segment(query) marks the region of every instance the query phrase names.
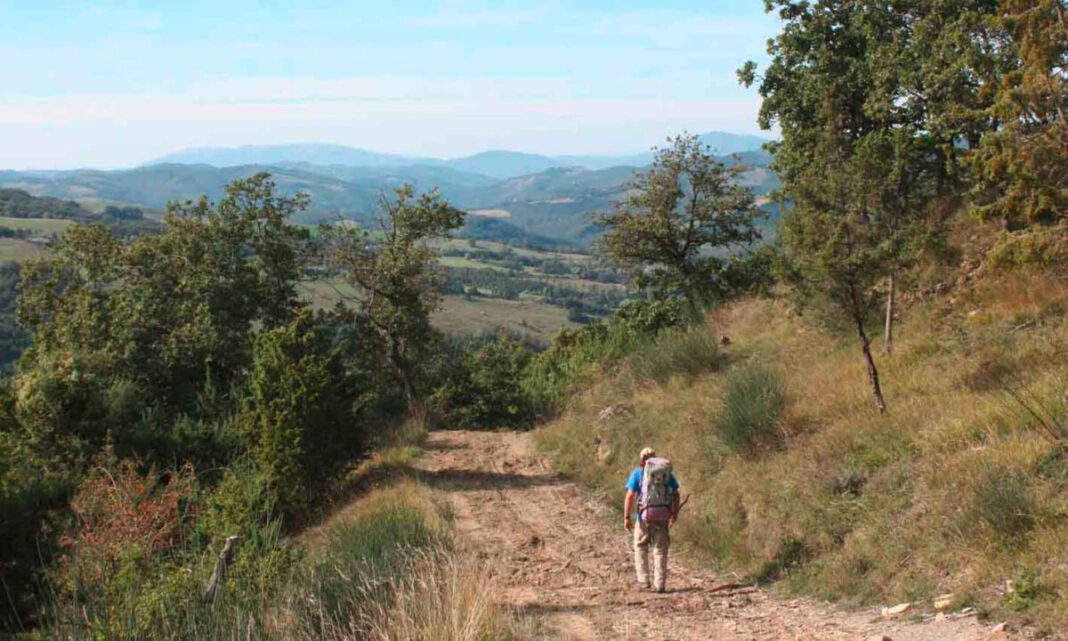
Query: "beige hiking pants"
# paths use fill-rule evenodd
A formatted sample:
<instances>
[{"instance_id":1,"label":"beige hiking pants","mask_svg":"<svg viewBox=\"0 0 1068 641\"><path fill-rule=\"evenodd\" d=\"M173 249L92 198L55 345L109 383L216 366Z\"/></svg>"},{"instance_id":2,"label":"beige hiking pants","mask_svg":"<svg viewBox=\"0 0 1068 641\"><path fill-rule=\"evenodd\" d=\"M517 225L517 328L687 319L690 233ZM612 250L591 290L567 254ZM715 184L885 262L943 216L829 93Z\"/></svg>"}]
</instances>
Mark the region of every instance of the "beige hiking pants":
<instances>
[{"instance_id":1,"label":"beige hiking pants","mask_svg":"<svg viewBox=\"0 0 1068 641\"><path fill-rule=\"evenodd\" d=\"M648 524L640 520L634 526L634 560L638 583L649 584L656 590L665 588L667 573L667 565L670 542L669 528L667 524ZM650 583L649 570L649 549L651 545L654 559L653 579Z\"/></svg>"}]
</instances>

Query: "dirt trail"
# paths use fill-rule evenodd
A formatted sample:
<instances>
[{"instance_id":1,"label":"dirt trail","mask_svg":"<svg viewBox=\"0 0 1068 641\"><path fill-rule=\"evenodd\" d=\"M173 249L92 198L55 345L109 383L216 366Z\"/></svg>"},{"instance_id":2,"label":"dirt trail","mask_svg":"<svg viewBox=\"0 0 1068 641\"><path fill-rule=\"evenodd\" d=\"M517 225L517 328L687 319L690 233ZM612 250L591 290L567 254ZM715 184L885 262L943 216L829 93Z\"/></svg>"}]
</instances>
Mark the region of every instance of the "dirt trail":
<instances>
[{"instance_id":1,"label":"dirt trail","mask_svg":"<svg viewBox=\"0 0 1068 641\"><path fill-rule=\"evenodd\" d=\"M454 505L459 531L490 563L499 587L499 602L537 620L550 639L650 639L691 640L728 639L863 640L882 634L896 641L966 641L1006 637L972 618L915 623L880 620L876 611L845 613L813 600L780 598L761 590L731 586L709 572L691 568L676 556L671 558L667 594L657 594L635 590L627 535L621 527L610 528L607 508L558 475L535 453L529 434L449 431L432 433L427 444L422 477L432 487L447 494Z\"/></svg>"}]
</instances>

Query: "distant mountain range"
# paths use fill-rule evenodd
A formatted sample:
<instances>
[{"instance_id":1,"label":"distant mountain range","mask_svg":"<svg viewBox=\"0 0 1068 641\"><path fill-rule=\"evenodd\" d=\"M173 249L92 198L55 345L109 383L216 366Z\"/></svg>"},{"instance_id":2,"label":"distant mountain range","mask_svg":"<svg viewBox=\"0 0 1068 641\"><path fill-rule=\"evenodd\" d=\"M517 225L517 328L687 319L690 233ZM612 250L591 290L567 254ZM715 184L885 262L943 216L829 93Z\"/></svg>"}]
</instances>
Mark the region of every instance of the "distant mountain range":
<instances>
[{"instance_id":1,"label":"distant mountain range","mask_svg":"<svg viewBox=\"0 0 1068 641\"><path fill-rule=\"evenodd\" d=\"M559 244L586 245L599 231L590 224L591 213L608 211L624 192L634 173L651 161L652 152L627 156L573 156L551 157L508 151L491 151L451 160L403 157L333 145L310 144L191 150L175 153L143 166L126 170L0 171L0 187L20 188L30 193L71 200L90 205L135 205L159 210L170 202L194 199L203 194L215 201L222 197L226 184L263 170L272 174L281 193L307 192L311 198L311 208L299 215L299 222L312 223L343 218L367 223L375 219L379 197L404 183L413 183L420 192L438 188L446 199L470 213L467 235L544 245L547 239ZM764 139L712 132L701 137L706 143L729 154L737 153L748 168L741 180L761 196L778 184L775 175L767 168L768 156L758 148Z\"/></svg>"},{"instance_id":2,"label":"distant mountain range","mask_svg":"<svg viewBox=\"0 0 1068 641\"><path fill-rule=\"evenodd\" d=\"M355 167L383 167L430 166L445 167L502 179L540 172L550 168L579 166L589 169L602 169L617 166L644 166L651 162L653 151L648 151L625 155L573 155L551 156L503 150L491 150L464 157L449 159L403 156L338 145L313 143L307 144L232 147L226 148L192 148L169 154L148 162L146 166L162 164L202 164L218 167L227 167L249 165L277 165L281 163L301 163L317 165L339 165ZM719 155L758 151L768 140L760 137L719 132L708 132L698 137Z\"/></svg>"}]
</instances>

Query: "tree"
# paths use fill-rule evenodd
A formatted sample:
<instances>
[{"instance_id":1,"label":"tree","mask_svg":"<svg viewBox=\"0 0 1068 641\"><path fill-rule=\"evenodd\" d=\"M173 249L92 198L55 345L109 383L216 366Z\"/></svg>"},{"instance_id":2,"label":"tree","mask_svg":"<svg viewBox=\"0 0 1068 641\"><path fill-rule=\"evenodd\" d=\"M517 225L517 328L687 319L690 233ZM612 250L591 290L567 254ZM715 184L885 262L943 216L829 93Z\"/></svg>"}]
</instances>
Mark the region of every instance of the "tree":
<instances>
[{"instance_id":1,"label":"tree","mask_svg":"<svg viewBox=\"0 0 1068 641\"><path fill-rule=\"evenodd\" d=\"M358 419L358 391L331 337L306 309L289 324L258 334L255 340L249 394L240 420L251 452L256 460L262 478L276 494L285 514L304 513L313 496L324 489L322 484L333 477L365 441Z\"/></svg>"},{"instance_id":2,"label":"tree","mask_svg":"<svg viewBox=\"0 0 1068 641\"><path fill-rule=\"evenodd\" d=\"M1064 117L1068 107L1068 12L1063 0L1004 0L1000 5L999 24L1011 38L1019 58L1016 68L1003 75L990 111L1002 126L984 136L973 166L978 178L976 187L977 213L983 218L1000 218L1008 226L1038 223L1053 223L1068 217L1068 120Z\"/></svg>"},{"instance_id":3,"label":"tree","mask_svg":"<svg viewBox=\"0 0 1068 641\"><path fill-rule=\"evenodd\" d=\"M401 378L407 404L410 408L418 397L414 360L430 343L434 335L429 316L441 304L438 289L442 279L437 267L437 255L428 245L428 241L444 238L463 225L464 213L451 206L434 191L416 197L410 184L397 189L395 199L381 198L381 236L376 238L367 231L350 226L324 227L323 234L329 262L357 289L356 300L363 314L379 332L385 344L386 356Z\"/></svg>"},{"instance_id":4,"label":"tree","mask_svg":"<svg viewBox=\"0 0 1068 641\"><path fill-rule=\"evenodd\" d=\"M873 221L870 211L863 206L866 200L864 182L857 179L859 159L850 157L831 140L823 145L813 164L804 172L796 175L797 183L790 191L795 205L783 214L782 233L787 257L793 265L793 283L805 299L822 294L849 320L859 340L874 407L881 413L886 411L878 370L872 355L867 326L875 307L875 284L885 271L888 247L882 230Z\"/></svg>"},{"instance_id":5,"label":"tree","mask_svg":"<svg viewBox=\"0 0 1068 641\"><path fill-rule=\"evenodd\" d=\"M990 112L994 87L1013 64L1012 45L991 22L998 9L998 0L927 1L835 0L813 3L788 0L766 0L767 11L777 9L784 25L781 33L768 44L772 62L759 81L762 104L758 122L765 130L779 124L783 140L770 146L783 188L778 196L794 210L785 216L787 252L810 285L822 282L830 297L858 329L876 407L884 408L864 327L866 300L877 285L872 276L881 272L886 280L885 348L889 354L893 347L894 297L898 275L916 260L920 248L937 246L946 213L953 210L964 187L967 154L996 123ZM756 65L750 61L739 70L739 79L747 86L757 82ZM819 226L799 219L806 216L822 220Z\"/></svg>"},{"instance_id":6,"label":"tree","mask_svg":"<svg viewBox=\"0 0 1068 641\"><path fill-rule=\"evenodd\" d=\"M118 449L137 447L146 455L164 454L160 442L170 421L196 407L201 413L208 389L226 389L249 368L255 332L287 324L300 304L294 287L302 267L302 246L307 233L287 223L288 216L305 206L306 197L285 198L274 194L274 184L265 173L232 184L216 208L205 199L169 207L166 229L159 235L143 235L128 243L99 225L73 226L48 256L25 264L18 304L19 321L33 333L34 343L21 359L16 411L28 431L52 442L67 441L90 452L112 430Z\"/></svg>"},{"instance_id":7,"label":"tree","mask_svg":"<svg viewBox=\"0 0 1068 641\"><path fill-rule=\"evenodd\" d=\"M786 254L796 267L797 283L808 293L822 292L851 321L858 335L875 406L882 413L886 408L866 329L872 291L879 274L893 270L891 224L879 224L879 214L892 210L891 203L873 197L871 187L881 187L885 168L877 153L891 119L882 101L871 101L876 92L875 52L887 34L886 15L865 3L837 1L814 4L781 1L765 3L769 11L777 4L785 24L781 34L768 44L773 61L761 79L759 90L763 99L758 122L766 130L776 121L783 131L782 141L771 146L774 156L773 166L782 179L781 201L792 206L783 215L783 238ZM748 62L739 72L739 78L747 87L756 81L756 65Z\"/></svg>"},{"instance_id":8,"label":"tree","mask_svg":"<svg viewBox=\"0 0 1068 641\"><path fill-rule=\"evenodd\" d=\"M601 242L603 249L613 261L622 266L637 270L661 292L681 291L694 310L713 299L727 295L730 288L729 269L759 236L753 221L760 215L750 190L734 180L745 169L740 164L729 168L717 160L696 136L678 136L669 147L657 152L650 170L635 177L629 196L611 212L599 216L596 223L606 230Z\"/></svg>"}]
</instances>

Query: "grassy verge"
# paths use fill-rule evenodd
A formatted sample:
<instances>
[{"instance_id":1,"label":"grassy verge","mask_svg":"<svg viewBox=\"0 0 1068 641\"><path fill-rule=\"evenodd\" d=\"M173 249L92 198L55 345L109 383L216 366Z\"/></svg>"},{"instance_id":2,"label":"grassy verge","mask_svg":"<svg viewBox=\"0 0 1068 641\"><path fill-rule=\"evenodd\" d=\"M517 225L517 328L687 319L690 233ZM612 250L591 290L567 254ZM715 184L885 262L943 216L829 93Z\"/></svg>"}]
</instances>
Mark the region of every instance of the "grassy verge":
<instances>
[{"instance_id":1,"label":"grassy verge","mask_svg":"<svg viewBox=\"0 0 1068 641\"><path fill-rule=\"evenodd\" d=\"M648 444L673 459L685 492L694 495L675 536L692 553L725 570L738 571L756 580L780 580L779 587L854 604L927 600L934 595L954 592L956 605L975 605L990 613L1056 626L1068 621L1068 471L1066 385L1068 381L1068 287L1047 273L1018 274L993 277L965 291L911 306L900 324L894 356L878 358L890 411L883 417L871 411L862 362L855 341L821 330L779 301L746 300L717 311L707 327L660 339L652 366L637 364L646 381L637 385L625 370L574 398L564 416L537 432L539 445L551 453L560 469L620 500L623 482L641 447ZM703 360L691 354L712 329L733 339L717 365L690 366ZM622 403L634 408L600 421L601 409Z\"/></svg>"},{"instance_id":2,"label":"grassy verge","mask_svg":"<svg viewBox=\"0 0 1068 641\"><path fill-rule=\"evenodd\" d=\"M290 540L281 540L273 530L245 534L260 539L261 555L235 559L213 599L204 598L203 587L215 560L212 555L188 566L161 571L156 580L129 587L133 594L108 601L55 603L49 624L26 638L145 640L268 640L471 641L520 639L525 633L491 601L493 583L484 564L458 546L452 534L449 507L413 479L408 466L417 450L406 446L382 450L357 473L374 487L324 524ZM110 611L85 610L103 605Z\"/></svg>"}]
</instances>

